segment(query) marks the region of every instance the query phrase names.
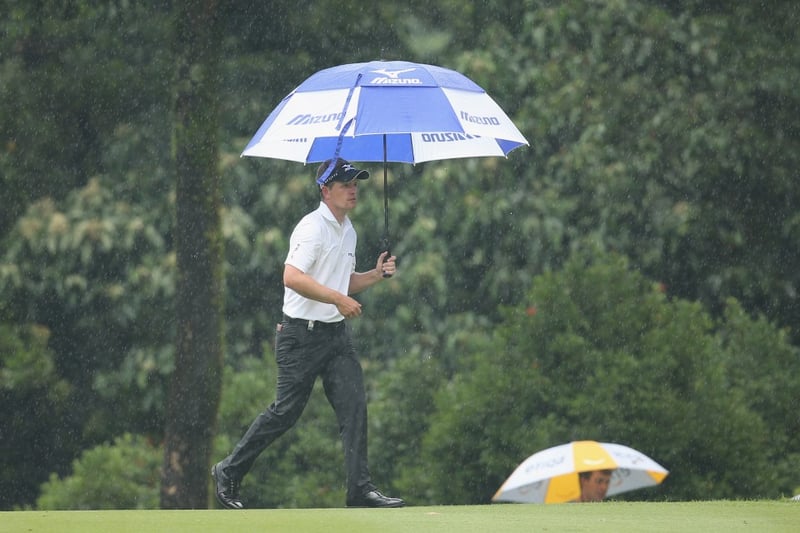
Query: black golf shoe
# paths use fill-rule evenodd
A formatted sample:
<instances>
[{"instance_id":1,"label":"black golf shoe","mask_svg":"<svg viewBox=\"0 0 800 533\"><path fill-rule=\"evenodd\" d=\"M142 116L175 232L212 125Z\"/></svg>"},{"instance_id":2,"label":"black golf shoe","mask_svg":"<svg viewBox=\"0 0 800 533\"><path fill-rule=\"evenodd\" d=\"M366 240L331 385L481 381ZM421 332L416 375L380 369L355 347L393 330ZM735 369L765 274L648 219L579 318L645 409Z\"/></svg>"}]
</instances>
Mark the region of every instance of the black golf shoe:
<instances>
[{"instance_id":1,"label":"black golf shoe","mask_svg":"<svg viewBox=\"0 0 800 533\"><path fill-rule=\"evenodd\" d=\"M347 502L347 507L358 507L381 508L397 508L402 507L406 504L402 499L398 498L388 497L384 495L376 489L374 489L361 495L361 497L355 500L351 500Z\"/></svg>"},{"instance_id":2,"label":"black golf shoe","mask_svg":"<svg viewBox=\"0 0 800 533\"><path fill-rule=\"evenodd\" d=\"M211 475L215 482L215 490L216 498L223 507L231 509L243 509L244 507L239 497L239 493L240 481L228 476L218 462L212 468Z\"/></svg>"}]
</instances>

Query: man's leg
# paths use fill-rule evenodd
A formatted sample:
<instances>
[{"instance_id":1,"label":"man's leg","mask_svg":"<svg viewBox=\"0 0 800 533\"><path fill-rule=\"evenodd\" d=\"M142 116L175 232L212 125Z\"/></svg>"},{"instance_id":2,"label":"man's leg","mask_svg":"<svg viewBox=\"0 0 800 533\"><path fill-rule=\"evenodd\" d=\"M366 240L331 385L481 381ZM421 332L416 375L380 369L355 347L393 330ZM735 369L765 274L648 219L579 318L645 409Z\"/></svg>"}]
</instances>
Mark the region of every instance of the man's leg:
<instances>
[{"instance_id":1,"label":"man's leg","mask_svg":"<svg viewBox=\"0 0 800 533\"><path fill-rule=\"evenodd\" d=\"M347 501L355 500L366 490L370 490L371 486L367 455L367 411L362 369L359 363L352 354L348 353L332 359L323 374L323 383L326 395L336 414L345 457Z\"/></svg>"},{"instance_id":2,"label":"man's leg","mask_svg":"<svg viewBox=\"0 0 800 533\"><path fill-rule=\"evenodd\" d=\"M242 479L251 468L255 460L268 446L296 423L305 408L313 388L313 379L311 383L299 382L279 396L267 409L256 417L247 431L237 444L231 454L221 463L225 470L238 479Z\"/></svg>"},{"instance_id":3,"label":"man's leg","mask_svg":"<svg viewBox=\"0 0 800 533\"><path fill-rule=\"evenodd\" d=\"M212 474L216 481L218 500L225 506L231 508L242 508L238 495L238 485L251 468L254 462L263 450L295 424L302 413L310 397L319 368L325 357L325 345L311 342L310 332L303 328L292 325L282 325L276 336L276 358L278 369L276 400L253 421L230 455L215 465Z\"/></svg>"},{"instance_id":4,"label":"man's leg","mask_svg":"<svg viewBox=\"0 0 800 533\"><path fill-rule=\"evenodd\" d=\"M322 376L326 395L336 414L339 425L344 451L347 476L347 493L346 502L348 506L367 507L403 507L403 499L386 497L372 484L368 467L367 448L367 410L362 368L356 357L348 331L340 333L335 343L336 353L325 367Z\"/></svg>"}]
</instances>

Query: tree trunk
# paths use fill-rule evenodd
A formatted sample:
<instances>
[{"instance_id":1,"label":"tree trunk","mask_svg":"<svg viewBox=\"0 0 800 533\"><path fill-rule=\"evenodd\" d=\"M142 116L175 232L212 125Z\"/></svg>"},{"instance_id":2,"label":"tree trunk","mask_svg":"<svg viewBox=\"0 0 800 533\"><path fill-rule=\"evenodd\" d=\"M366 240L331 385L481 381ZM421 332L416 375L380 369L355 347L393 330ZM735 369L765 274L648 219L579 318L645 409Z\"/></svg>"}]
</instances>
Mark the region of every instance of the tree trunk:
<instances>
[{"instance_id":1,"label":"tree trunk","mask_svg":"<svg viewBox=\"0 0 800 533\"><path fill-rule=\"evenodd\" d=\"M175 362L166 409L165 454L161 485L161 507L165 509L208 508L209 470L215 424L220 399L223 351L223 312L222 239L221 234L217 136L218 120L218 91L217 87L219 36L216 26L215 0L186 0L176 3L175 34L177 69L173 146L176 177L176 211L175 242L177 262L176 314L177 332Z\"/></svg>"}]
</instances>

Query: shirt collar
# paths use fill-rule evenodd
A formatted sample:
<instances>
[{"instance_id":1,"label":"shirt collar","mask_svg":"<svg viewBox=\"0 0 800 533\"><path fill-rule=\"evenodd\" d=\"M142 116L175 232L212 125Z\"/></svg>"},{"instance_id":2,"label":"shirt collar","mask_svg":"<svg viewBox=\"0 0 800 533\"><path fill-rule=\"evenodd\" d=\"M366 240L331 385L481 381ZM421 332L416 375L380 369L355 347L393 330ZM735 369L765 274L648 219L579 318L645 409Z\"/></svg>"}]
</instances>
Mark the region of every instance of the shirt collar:
<instances>
[{"instance_id":1,"label":"shirt collar","mask_svg":"<svg viewBox=\"0 0 800 533\"><path fill-rule=\"evenodd\" d=\"M328 206L324 202L320 202L318 210L323 217L330 222L339 225L338 221ZM346 216L344 222L340 227L346 227L351 224L350 220L348 216Z\"/></svg>"}]
</instances>

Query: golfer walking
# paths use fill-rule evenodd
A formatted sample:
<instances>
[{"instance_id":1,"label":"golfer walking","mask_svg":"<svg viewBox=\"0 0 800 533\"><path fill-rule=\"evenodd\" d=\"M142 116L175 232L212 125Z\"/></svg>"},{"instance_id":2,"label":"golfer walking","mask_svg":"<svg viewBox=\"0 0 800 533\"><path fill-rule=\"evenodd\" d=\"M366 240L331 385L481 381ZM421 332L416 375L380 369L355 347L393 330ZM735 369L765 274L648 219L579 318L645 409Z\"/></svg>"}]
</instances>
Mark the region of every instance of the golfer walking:
<instances>
[{"instance_id":1,"label":"golfer walking","mask_svg":"<svg viewBox=\"0 0 800 533\"><path fill-rule=\"evenodd\" d=\"M350 507L403 507L404 500L385 496L372 484L367 461L367 407L361 366L356 356L347 319L358 317L362 311L360 303L351 296L396 273L395 258L384 251L378 258L375 269L365 272L356 272L356 231L347 215L357 204L358 182L369 177L369 173L356 168L345 160L337 159L334 164L329 160L318 167L317 177L321 198L320 206L301 220L291 235L289 252L285 262L283 280L285 286L283 316L276 333L277 389L275 401L254 420L231 454L211 468L218 501L227 508L243 509L239 489L241 481L261 452L296 423L308 401L317 377L321 377L325 393L336 414L343 444L346 474L346 505Z\"/></svg>"}]
</instances>

